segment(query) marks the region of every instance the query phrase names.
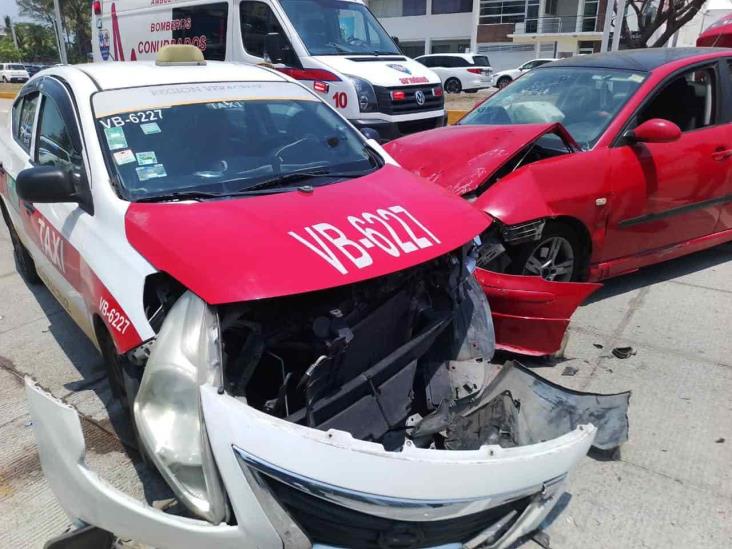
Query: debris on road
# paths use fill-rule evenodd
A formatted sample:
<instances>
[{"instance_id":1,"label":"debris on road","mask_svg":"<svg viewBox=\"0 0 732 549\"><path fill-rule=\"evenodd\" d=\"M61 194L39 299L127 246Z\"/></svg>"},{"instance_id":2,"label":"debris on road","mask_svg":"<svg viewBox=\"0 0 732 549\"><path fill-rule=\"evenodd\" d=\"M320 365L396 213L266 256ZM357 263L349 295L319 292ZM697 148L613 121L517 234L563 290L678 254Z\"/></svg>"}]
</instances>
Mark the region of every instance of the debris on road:
<instances>
[{"instance_id":1,"label":"debris on road","mask_svg":"<svg viewBox=\"0 0 732 549\"><path fill-rule=\"evenodd\" d=\"M636 351L632 347L629 346L625 347L617 347L612 349L612 353L616 358L621 359L626 359L636 354Z\"/></svg>"},{"instance_id":2,"label":"debris on road","mask_svg":"<svg viewBox=\"0 0 732 549\"><path fill-rule=\"evenodd\" d=\"M561 374L563 376L572 376L576 375L579 370L576 368L572 366L568 366L566 367L565 367Z\"/></svg>"}]
</instances>

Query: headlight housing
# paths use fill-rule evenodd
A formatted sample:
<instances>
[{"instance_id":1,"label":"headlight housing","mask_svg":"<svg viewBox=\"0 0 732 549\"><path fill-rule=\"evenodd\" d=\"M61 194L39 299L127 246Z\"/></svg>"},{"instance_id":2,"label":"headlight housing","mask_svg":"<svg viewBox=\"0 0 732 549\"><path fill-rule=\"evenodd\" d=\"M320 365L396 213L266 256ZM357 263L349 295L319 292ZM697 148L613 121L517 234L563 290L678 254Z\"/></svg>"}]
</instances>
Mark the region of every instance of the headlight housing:
<instances>
[{"instance_id":1,"label":"headlight housing","mask_svg":"<svg viewBox=\"0 0 732 549\"><path fill-rule=\"evenodd\" d=\"M200 298L187 291L175 303L164 321L147 363L134 405L134 420L142 443L148 454L181 502L197 515L215 524L225 519L227 509L223 488L210 448L201 410L199 387L204 383L215 384L221 382L222 369L220 329L217 316Z\"/></svg>"},{"instance_id":2,"label":"headlight housing","mask_svg":"<svg viewBox=\"0 0 732 549\"><path fill-rule=\"evenodd\" d=\"M360 112L376 112L378 107L376 94L373 86L368 81L354 76L348 75L355 88Z\"/></svg>"}]
</instances>

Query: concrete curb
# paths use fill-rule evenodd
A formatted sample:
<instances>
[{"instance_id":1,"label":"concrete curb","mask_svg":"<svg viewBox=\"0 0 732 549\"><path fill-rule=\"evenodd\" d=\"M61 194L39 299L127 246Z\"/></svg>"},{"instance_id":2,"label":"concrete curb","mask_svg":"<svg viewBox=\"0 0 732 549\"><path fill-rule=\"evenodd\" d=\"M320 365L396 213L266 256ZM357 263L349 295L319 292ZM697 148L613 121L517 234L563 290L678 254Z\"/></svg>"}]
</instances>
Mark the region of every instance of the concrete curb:
<instances>
[{"instance_id":1,"label":"concrete curb","mask_svg":"<svg viewBox=\"0 0 732 549\"><path fill-rule=\"evenodd\" d=\"M470 111L464 110L447 110L447 123L450 125L454 124Z\"/></svg>"}]
</instances>

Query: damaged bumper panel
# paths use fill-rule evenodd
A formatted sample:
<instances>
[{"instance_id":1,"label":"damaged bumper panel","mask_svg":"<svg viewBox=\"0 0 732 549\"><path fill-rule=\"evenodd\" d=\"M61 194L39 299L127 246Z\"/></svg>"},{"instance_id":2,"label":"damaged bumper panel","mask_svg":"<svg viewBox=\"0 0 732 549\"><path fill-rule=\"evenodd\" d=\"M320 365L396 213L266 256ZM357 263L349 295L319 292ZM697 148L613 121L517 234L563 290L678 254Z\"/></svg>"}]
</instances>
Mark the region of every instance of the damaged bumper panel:
<instances>
[{"instance_id":1,"label":"damaged bumper panel","mask_svg":"<svg viewBox=\"0 0 732 549\"><path fill-rule=\"evenodd\" d=\"M119 492L87 468L84 461L85 448L80 421L75 411L26 380L26 387L43 469L53 490L70 517L157 547L371 547L505 547L537 528L563 492L565 478L598 437L602 446L622 442L627 436L627 395L602 396L573 393L550 384L517 365L507 364L483 394L459 418L443 418L447 438L446 449L419 448L408 441L400 451L386 451L382 445L353 438L349 433L336 430L321 431L278 419L246 405L240 398L220 393L209 384L201 387L201 402L210 443L237 525L217 524L165 514ZM500 443L487 445L480 427L498 421L508 433Z\"/></svg>"}]
</instances>

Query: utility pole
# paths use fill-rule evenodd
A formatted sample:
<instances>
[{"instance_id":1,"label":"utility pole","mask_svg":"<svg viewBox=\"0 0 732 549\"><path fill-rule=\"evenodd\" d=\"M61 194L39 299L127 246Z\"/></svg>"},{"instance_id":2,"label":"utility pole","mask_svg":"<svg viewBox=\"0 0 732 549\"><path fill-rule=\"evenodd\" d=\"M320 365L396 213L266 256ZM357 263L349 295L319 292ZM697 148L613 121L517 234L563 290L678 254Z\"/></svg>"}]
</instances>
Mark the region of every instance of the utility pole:
<instances>
[{"instance_id":1,"label":"utility pole","mask_svg":"<svg viewBox=\"0 0 732 549\"><path fill-rule=\"evenodd\" d=\"M14 45L14 46L17 51L18 47L18 44L15 26L14 22L11 20L10 24L10 28Z\"/></svg>"},{"instance_id":2,"label":"utility pole","mask_svg":"<svg viewBox=\"0 0 732 549\"><path fill-rule=\"evenodd\" d=\"M63 24L62 21L59 0L53 0L54 5L55 19L54 29L55 28L60 61L63 65L68 63L67 57L66 46L64 38Z\"/></svg>"},{"instance_id":3,"label":"utility pole","mask_svg":"<svg viewBox=\"0 0 732 549\"><path fill-rule=\"evenodd\" d=\"M609 50L610 42L610 37L609 37L612 18L613 11L615 4L615 0L608 0L606 5L601 46L601 52L606 52Z\"/></svg>"},{"instance_id":4,"label":"utility pole","mask_svg":"<svg viewBox=\"0 0 732 549\"><path fill-rule=\"evenodd\" d=\"M627 1L625 0L617 0L617 11L615 19L613 34L612 50L617 52L620 48L619 47L622 28L623 23L625 18L625 14Z\"/></svg>"}]
</instances>

